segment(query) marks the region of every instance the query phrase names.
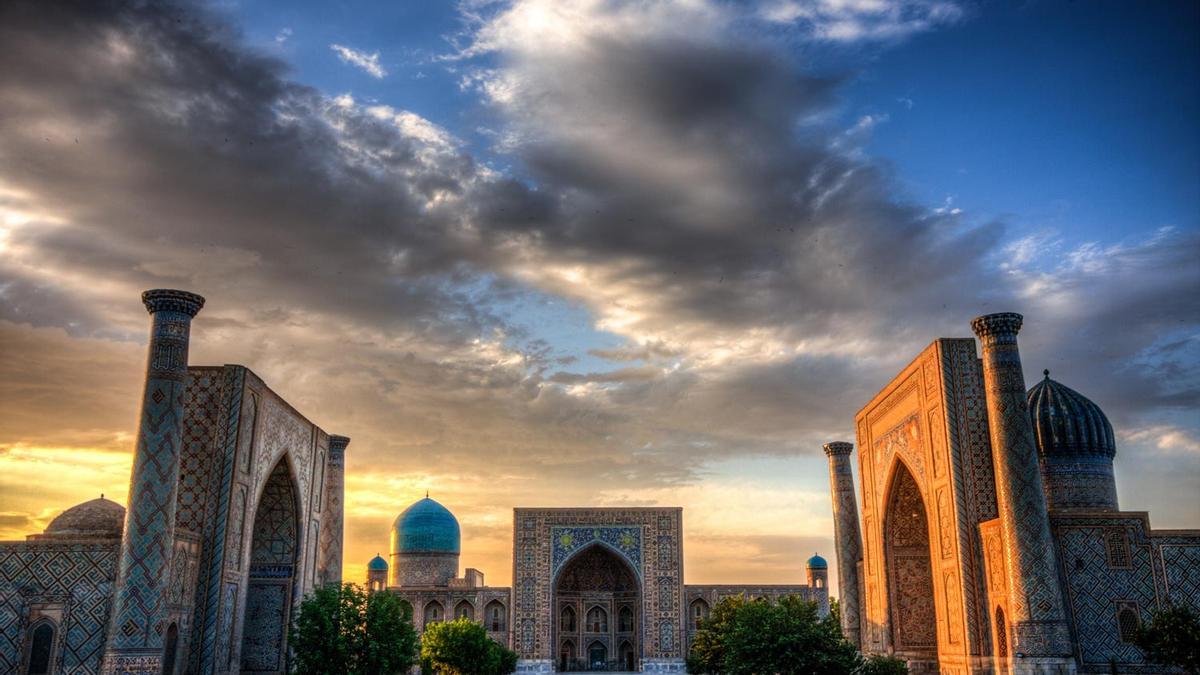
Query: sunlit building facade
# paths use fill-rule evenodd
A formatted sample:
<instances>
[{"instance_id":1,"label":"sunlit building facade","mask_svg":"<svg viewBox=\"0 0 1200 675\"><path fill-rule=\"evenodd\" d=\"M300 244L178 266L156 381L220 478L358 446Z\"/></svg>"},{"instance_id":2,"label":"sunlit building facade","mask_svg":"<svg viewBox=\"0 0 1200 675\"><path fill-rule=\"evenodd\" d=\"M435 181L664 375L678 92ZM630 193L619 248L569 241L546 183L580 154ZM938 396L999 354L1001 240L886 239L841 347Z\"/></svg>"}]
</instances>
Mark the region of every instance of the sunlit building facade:
<instances>
[{"instance_id":1,"label":"sunlit building facade","mask_svg":"<svg viewBox=\"0 0 1200 675\"><path fill-rule=\"evenodd\" d=\"M970 673L1160 673L1133 644L1134 631L1155 611L1174 604L1200 608L1200 530L1151 530L1148 513L1119 511L1112 464L1116 446L1112 426L1098 405L1044 373L1040 382L1027 391L1016 339L1023 317L1009 313L981 316L971 323L980 344L970 338L941 338L924 350L860 411L856 418L860 490L856 493L851 465L852 444L839 442L828 445L844 630L867 652L905 657L913 672Z\"/></svg>"},{"instance_id":2,"label":"sunlit building facade","mask_svg":"<svg viewBox=\"0 0 1200 675\"><path fill-rule=\"evenodd\" d=\"M0 542L0 673L286 673L287 625L301 598L316 585L340 581L342 564L343 457L349 438L329 435L290 406L249 369L239 365L189 366L187 362L191 320L204 304L204 298L184 291L152 290L142 295L153 322L127 509L103 497L66 509L41 533L16 542Z\"/></svg>"}]
</instances>

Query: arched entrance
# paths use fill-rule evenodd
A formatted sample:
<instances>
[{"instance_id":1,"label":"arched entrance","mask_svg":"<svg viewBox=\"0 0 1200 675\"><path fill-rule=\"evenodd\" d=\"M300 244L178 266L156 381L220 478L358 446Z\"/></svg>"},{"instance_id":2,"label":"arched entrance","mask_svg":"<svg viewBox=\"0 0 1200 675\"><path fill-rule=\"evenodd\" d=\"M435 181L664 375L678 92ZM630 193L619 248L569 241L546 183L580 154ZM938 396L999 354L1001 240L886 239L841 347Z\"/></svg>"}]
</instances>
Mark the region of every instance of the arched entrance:
<instances>
[{"instance_id":1,"label":"arched entrance","mask_svg":"<svg viewBox=\"0 0 1200 675\"><path fill-rule=\"evenodd\" d=\"M253 523L250 566L242 634L241 667L243 672L266 673L284 673L286 668L286 634L290 619L293 580L298 552L298 505L287 457L279 460L265 483L255 514Z\"/></svg>"},{"instance_id":2,"label":"arched entrance","mask_svg":"<svg viewBox=\"0 0 1200 675\"><path fill-rule=\"evenodd\" d=\"M930 546L926 507L917 483L903 462L897 461L889 489L885 516L884 537L890 612L892 645L897 656L907 659L914 671L937 671L937 645L936 614L930 556Z\"/></svg>"},{"instance_id":3,"label":"arched entrance","mask_svg":"<svg viewBox=\"0 0 1200 675\"><path fill-rule=\"evenodd\" d=\"M625 559L604 545L597 543L581 550L562 567L554 582L553 601L559 621L555 628L554 642L557 654L566 655L569 645L588 645L579 652L579 661L559 658L559 670L637 670L640 655L642 612L640 584L635 570Z\"/></svg>"}]
</instances>

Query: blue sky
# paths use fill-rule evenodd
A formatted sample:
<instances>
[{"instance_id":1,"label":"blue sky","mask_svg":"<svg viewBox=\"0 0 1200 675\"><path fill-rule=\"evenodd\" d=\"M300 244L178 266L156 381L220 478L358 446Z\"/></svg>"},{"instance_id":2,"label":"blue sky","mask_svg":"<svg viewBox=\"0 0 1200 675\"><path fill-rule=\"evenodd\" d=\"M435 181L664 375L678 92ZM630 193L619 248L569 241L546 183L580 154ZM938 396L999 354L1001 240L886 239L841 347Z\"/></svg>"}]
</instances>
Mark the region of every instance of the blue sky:
<instances>
[{"instance_id":1,"label":"blue sky","mask_svg":"<svg viewBox=\"0 0 1200 675\"><path fill-rule=\"evenodd\" d=\"M1200 9L1195 2L958 2L954 0L514 0L447 2L299 2L129 3L103 0L52 11L37 1L0 8L0 109L0 341L21 359L0 360L0 524L19 536L94 493L124 494L146 319L137 294L149 287L185 287L209 298L194 327L192 363L245 363L323 428L355 438L348 459L348 559L365 561L383 545L393 516L429 488L461 518L467 560L505 582L512 505L669 504L688 509L689 582L802 580L796 561L831 547L825 441L854 438L854 413L935 337L968 335L970 318L991 311L1019 311L1028 385L1046 369L1102 406L1118 431L1117 484L1123 508L1151 511L1156 527L1196 527L1200 516L1200 143ZM49 467L67 477L62 488L30 490Z\"/></svg>"}]
</instances>

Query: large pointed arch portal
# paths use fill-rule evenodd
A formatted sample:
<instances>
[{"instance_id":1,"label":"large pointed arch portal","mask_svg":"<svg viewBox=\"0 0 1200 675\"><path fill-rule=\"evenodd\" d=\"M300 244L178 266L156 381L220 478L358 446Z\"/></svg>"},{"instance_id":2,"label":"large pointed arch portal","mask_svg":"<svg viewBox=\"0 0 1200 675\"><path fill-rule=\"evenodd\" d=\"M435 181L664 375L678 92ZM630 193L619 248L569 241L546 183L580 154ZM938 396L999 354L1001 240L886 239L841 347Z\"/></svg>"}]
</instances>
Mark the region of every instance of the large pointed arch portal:
<instances>
[{"instance_id":1,"label":"large pointed arch portal","mask_svg":"<svg viewBox=\"0 0 1200 675\"><path fill-rule=\"evenodd\" d=\"M888 493L884 529L884 537L892 645L897 656L907 659L914 665L918 662L932 667L930 672L936 672L937 652L936 610L931 566L929 532L926 507L919 486L904 463L897 459Z\"/></svg>"},{"instance_id":2,"label":"large pointed arch portal","mask_svg":"<svg viewBox=\"0 0 1200 675\"><path fill-rule=\"evenodd\" d=\"M594 543L579 551L564 563L554 580L553 603L557 620L553 630L555 651L560 657L557 664L559 671L584 670L617 670L636 669L641 653L642 618L641 589L637 574L626 559L604 544ZM563 658L567 653L579 655L571 659ZM577 651L577 645L587 645L582 652ZM573 617L571 621L562 621L563 616Z\"/></svg>"},{"instance_id":3,"label":"large pointed arch portal","mask_svg":"<svg viewBox=\"0 0 1200 675\"><path fill-rule=\"evenodd\" d=\"M299 528L297 494L286 455L275 466L265 484L254 515L248 586L242 632L241 667L243 672L258 673L286 673L286 633L291 617L291 602L298 550Z\"/></svg>"}]
</instances>

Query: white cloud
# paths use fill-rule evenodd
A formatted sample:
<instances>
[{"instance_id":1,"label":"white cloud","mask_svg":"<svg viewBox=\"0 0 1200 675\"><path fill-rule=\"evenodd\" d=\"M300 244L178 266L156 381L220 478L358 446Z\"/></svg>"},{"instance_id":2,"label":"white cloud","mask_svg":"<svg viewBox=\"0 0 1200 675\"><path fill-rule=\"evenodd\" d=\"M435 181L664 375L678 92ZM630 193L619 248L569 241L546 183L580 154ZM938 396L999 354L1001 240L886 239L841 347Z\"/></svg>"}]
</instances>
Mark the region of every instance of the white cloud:
<instances>
[{"instance_id":1,"label":"white cloud","mask_svg":"<svg viewBox=\"0 0 1200 675\"><path fill-rule=\"evenodd\" d=\"M376 52L370 54L345 46L331 43L330 47L339 57L345 63L358 67L377 79L381 79L389 73L379 64L380 54Z\"/></svg>"},{"instance_id":2,"label":"white cloud","mask_svg":"<svg viewBox=\"0 0 1200 675\"><path fill-rule=\"evenodd\" d=\"M955 2L943 0L776 0L760 7L758 16L773 23L794 24L803 27L817 39L836 42L848 42L899 39L959 20L964 12Z\"/></svg>"},{"instance_id":3,"label":"white cloud","mask_svg":"<svg viewBox=\"0 0 1200 675\"><path fill-rule=\"evenodd\" d=\"M275 37L274 40L275 43L281 45L285 43L291 37L293 33L292 29L288 27L283 27Z\"/></svg>"}]
</instances>

